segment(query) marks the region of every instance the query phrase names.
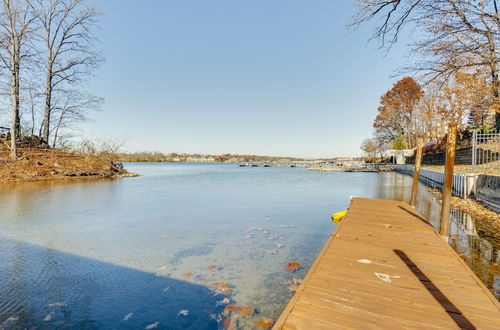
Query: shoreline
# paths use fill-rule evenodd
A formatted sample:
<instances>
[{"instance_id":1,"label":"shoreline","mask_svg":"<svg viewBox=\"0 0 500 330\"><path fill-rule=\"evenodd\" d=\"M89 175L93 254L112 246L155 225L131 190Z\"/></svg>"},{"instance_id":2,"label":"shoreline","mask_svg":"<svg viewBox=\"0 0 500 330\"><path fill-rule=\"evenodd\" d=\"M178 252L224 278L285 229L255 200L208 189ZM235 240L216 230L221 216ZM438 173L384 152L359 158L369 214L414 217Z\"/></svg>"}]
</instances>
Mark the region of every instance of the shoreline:
<instances>
[{"instance_id":1,"label":"shoreline","mask_svg":"<svg viewBox=\"0 0 500 330\"><path fill-rule=\"evenodd\" d=\"M87 179L114 179L118 178L138 176L137 174L129 172L124 168L122 163L112 161L112 156L107 154L103 155L84 155L66 152L60 150L45 148L19 148L19 157L16 161L10 158L9 150L5 147L0 149L0 184L13 184L29 182L69 181Z\"/></svg>"},{"instance_id":2,"label":"shoreline","mask_svg":"<svg viewBox=\"0 0 500 330\"><path fill-rule=\"evenodd\" d=\"M463 199L458 197L452 196L451 203L452 208L467 214L474 218L478 230L481 231L481 236L490 238L496 242L496 244L500 246L500 213L490 209L481 202L471 198L467 199ZM441 200L442 193L440 189L426 187L426 190L433 194Z\"/></svg>"}]
</instances>

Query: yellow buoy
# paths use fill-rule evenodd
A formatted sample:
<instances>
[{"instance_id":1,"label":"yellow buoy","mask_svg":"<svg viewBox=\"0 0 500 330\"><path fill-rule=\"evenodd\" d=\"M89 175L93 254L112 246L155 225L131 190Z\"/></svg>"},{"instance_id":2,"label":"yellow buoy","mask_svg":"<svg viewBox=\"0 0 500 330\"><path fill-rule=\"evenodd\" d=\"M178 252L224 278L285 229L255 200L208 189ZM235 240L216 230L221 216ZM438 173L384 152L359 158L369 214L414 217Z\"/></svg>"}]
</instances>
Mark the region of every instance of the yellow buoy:
<instances>
[{"instance_id":1,"label":"yellow buoy","mask_svg":"<svg viewBox=\"0 0 500 330\"><path fill-rule=\"evenodd\" d=\"M342 211L332 214L331 219L332 217L332 222L336 223L334 224L339 224L343 217L346 215L347 211L348 210L343 210L345 211Z\"/></svg>"}]
</instances>

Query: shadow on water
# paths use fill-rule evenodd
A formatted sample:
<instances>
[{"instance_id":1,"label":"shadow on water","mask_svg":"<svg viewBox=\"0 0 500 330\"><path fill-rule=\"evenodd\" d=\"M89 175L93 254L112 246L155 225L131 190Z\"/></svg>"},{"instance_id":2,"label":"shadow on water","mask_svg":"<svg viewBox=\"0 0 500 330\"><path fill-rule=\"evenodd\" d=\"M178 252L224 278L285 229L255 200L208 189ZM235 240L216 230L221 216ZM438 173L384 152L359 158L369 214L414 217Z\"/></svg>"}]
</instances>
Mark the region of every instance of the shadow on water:
<instances>
[{"instance_id":1,"label":"shadow on water","mask_svg":"<svg viewBox=\"0 0 500 330\"><path fill-rule=\"evenodd\" d=\"M98 328L143 329L149 325L161 329L218 329L218 324L209 315L222 312L223 307L217 307L217 303L223 296L215 296L207 287L171 278L111 264L26 243L5 238L0 238L0 298L0 329L10 329L29 328L46 329L65 328L94 329ZM189 310L189 315L178 314L182 310Z\"/></svg>"}]
</instances>

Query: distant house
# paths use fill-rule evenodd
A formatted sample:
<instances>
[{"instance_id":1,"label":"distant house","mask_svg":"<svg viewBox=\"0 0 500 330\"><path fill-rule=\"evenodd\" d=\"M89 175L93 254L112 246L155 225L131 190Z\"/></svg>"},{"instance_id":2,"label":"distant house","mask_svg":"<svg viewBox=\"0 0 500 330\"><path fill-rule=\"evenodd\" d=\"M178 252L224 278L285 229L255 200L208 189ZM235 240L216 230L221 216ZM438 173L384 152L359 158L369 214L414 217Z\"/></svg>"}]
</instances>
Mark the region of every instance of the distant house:
<instances>
[{"instance_id":1,"label":"distant house","mask_svg":"<svg viewBox=\"0 0 500 330\"><path fill-rule=\"evenodd\" d=\"M396 150L390 149L392 150L387 150L383 153L383 157L386 158L390 158L392 159L392 163L397 164L405 164L406 157L410 157L414 155L414 153L415 149Z\"/></svg>"},{"instance_id":2,"label":"distant house","mask_svg":"<svg viewBox=\"0 0 500 330\"><path fill-rule=\"evenodd\" d=\"M355 160L352 158L337 158L335 161L335 165L338 166L342 166L349 167L361 164L361 161L357 160Z\"/></svg>"}]
</instances>

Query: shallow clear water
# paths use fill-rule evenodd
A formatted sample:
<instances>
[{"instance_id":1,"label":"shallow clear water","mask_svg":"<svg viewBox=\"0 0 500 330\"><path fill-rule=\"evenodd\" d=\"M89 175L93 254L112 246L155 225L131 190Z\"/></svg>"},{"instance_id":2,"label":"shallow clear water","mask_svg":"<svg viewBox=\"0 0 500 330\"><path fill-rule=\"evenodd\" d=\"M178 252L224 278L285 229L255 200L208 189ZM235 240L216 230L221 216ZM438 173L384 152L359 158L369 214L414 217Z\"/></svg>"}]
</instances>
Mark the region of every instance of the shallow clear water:
<instances>
[{"instance_id":1,"label":"shallow clear water","mask_svg":"<svg viewBox=\"0 0 500 330\"><path fill-rule=\"evenodd\" d=\"M197 164L131 163L126 168L143 176L111 181L24 184L0 188L0 328L121 328L216 329L224 326L216 320L226 306L220 302L227 297L232 305L255 308L255 315L238 317L239 327L250 329L259 318L276 319L292 294L286 281L303 277L335 226L330 219L330 213L346 209L350 196L358 196L405 200L409 198L411 178L397 173L330 173L313 172L300 168L240 168L233 164ZM435 222L438 214L437 202L421 185L417 208ZM217 295L211 289L214 282L229 283L232 290ZM290 261L300 262L305 267L294 273L287 272L283 266ZM457 242L464 242L459 226L453 224L452 229L457 231Z\"/></svg>"}]
</instances>

